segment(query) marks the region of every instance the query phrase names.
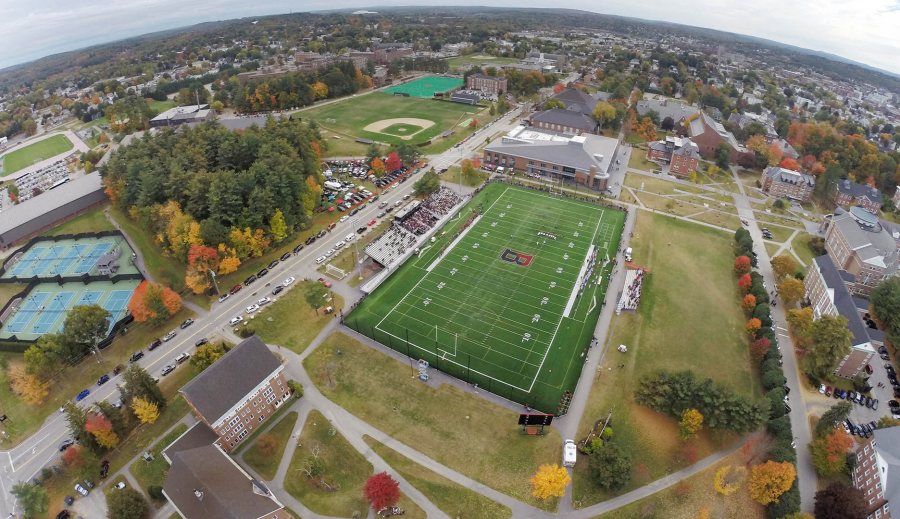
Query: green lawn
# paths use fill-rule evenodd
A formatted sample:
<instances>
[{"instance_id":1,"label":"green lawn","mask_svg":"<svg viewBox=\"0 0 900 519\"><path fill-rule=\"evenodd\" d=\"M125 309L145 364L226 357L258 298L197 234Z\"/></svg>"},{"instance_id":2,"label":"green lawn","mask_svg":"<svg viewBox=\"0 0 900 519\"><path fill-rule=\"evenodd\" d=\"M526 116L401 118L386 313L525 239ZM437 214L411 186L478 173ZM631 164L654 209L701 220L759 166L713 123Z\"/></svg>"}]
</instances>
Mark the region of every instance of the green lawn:
<instances>
[{"instance_id":1,"label":"green lawn","mask_svg":"<svg viewBox=\"0 0 900 519\"><path fill-rule=\"evenodd\" d=\"M106 218L104 214L104 209L109 206L104 205L90 210L44 232L43 235L48 236L54 236L64 234L73 234L89 232L94 232L114 230L116 228Z\"/></svg>"},{"instance_id":2,"label":"green lawn","mask_svg":"<svg viewBox=\"0 0 900 519\"><path fill-rule=\"evenodd\" d=\"M756 394L758 385L748 356L743 316L734 277L731 234L658 215L639 211L631 243L635 263L651 269L644 282L640 306L636 313L624 312L613 321L606 347L609 352L595 375L589 402L579 428L579 438L584 437L595 421L603 419L611 412L616 442L631 454L634 468L631 481L621 492L633 489L689 464L691 457L679 440L676 420L634 403L633 392L642 376L660 370L692 370L700 377L711 378L744 394ZM573 495L577 506L586 506L610 498L612 494L600 491L590 480L587 463L579 463L575 469ZM703 432L696 442L696 460L733 443L737 436L732 434ZM629 352L622 354L615 350L620 343L626 345Z\"/></svg>"},{"instance_id":3,"label":"green lawn","mask_svg":"<svg viewBox=\"0 0 900 519\"><path fill-rule=\"evenodd\" d=\"M410 363L397 361L362 344L346 335L335 333L327 338L303 363L319 390L328 398L396 440L411 446L435 460L491 487L537 506L552 510L557 503L540 503L530 497L528 478L542 463L558 463L561 439L556 429L548 429L546 436L523 436L516 423L517 413L450 385L434 386L414 379Z\"/></svg>"},{"instance_id":4,"label":"green lawn","mask_svg":"<svg viewBox=\"0 0 900 519\"><path fill-rule=\"evenodd\" d=\"M349 517L367 513L368 505L362 493L363 484L373 472L373 467L359 452L354 449L340 433L335 430L324 416L319 411L311 411L303 428L297 448L292 459L284 481L284 489L315 513L332 516ZM322 467L321 478L308 478L301 469L316 452Z\"/></svg>"},{"instance_id":5,"label":"green lawn","mask_svg":"<svg viewBox=\"0 0 900 519\"><path fill-rule=\"evenodd\" d=\"M468 187L476 187L481 185L489 178L489 173L479 170L477 170L471 174L463 176L461 166L455 165L447 169L449 170L441 175L441 180L446 183L457 184Z\"/></svg>"},{"instance_id":6,"label":"green lawn","mask_svg":"<svg viewBox=\"0 0 900 519\"><path fill-rule=\"evenodd\" d=\"M3 156L2 161L3 165L2 176L8 175L18 171L35 163L55 156L66 152L72 149L73 145L69 139L64 135L59 134L17 149Z\"/></svg>"},{"instance_id":7,"label":"green lawn","mask_svg":"<svg viewBox=\"0 0 900 519\"><path fill-rule=\"evenodd\" d=\"M152 100L148 101L149 109L157 114L157 115L167 110L176 106L175 100L168 100L168 99L164 101Z\"/></svg>"},{"instance_id":8,"label":"green lawn","mask_svg":"<svg viewBox=\"0 0 900 519\"><path fill-rule=\"evenodd\" d=\"M341 101L301 111L302 117L315 120L321 127L331 130L352 140L359 137L389 144L398 144L405 143L418 144L434 138L447 130L453 129L457 132L450 140L457 143L456 137L462 138L468 129L456 127L459 123L485 109L456 103L416 98L394 96L377 92L371 94L351 97ZM395 135L365 131L365 126L384 119L415 118L433 121L435 124L415 135L410 141Z\"/></svg>"},{"instance_id":9,"label":"green lawn","mask_svg":"<svg viewBox=\"0 0 900 519\"><path fill-rule=\"evenodd\" d=\"M432 503L451 517L463 517L469 519L499 519L512 517L512 513L509 508L446 478L421 465L414 462L370 437L366 436L364 440L376 453L414 487L425 495Z\"/></svg>"},{"instance_id":10,"label":"green lawn","mask_svg":"<svg viewBox=\"0 0 900 519\"><path fill-rule=\"evenodd\" d=\"M639 148L633 148L629 159L628 166L629 168L651 172L661 169L659 165L646 159L647 151Z\"/></svg>"},{"instance_id":11,"label":"green lawn","mask_svg":"<svg viewBox=\"0 0 900 519\"><path fill-rule=\"evenodd\" d=\"M329 322L333 320L344 304L343 300L338 294L332 294L333 300L331 304L335 309L335 313L326 316L321 308L318 313L305 302L306 287L316 281L298 282L297 286L286 292L275 302L265 307L261 311L254 315L252 322L256 332L264 342L288 348L298 354L303 352L309 344Z\"/></svg>"},{"instance_id":12,"label":"green lawn","mask_svg":"<svg viewBox=\"0 0 900 519\"><path fill-rule=\"evenodd\" d=\"M297 412L292 411L286 415L273 427L261 434L271 436L276 442L274 452L270 453L259 448L259 437L243 455L244 461L267 480L272 480L275 476L294 426L298 416Z\"/></svg>"},{"instance_id":13,"label":"green lawn","mask_svg":"<svg viewBox=\"0 0 900 519\"><path fill-rule=\"evenodd\" d=\"M506 64L515 63L519 61L515 58L493 56L482 54L471 54L467 55L457 56L448 59L448 64L451 70L467 71L472 66L497 67Z\"/></svg>"},{"instance_id":14,"label":"green lawn","mask_svg":"<svg viewBox=\"0 0 900 519\"><path fill-rule=\"evenodd\" d=\"M22 291L26 288L26 284L12 283L0 283L0 307L6 304L7 301L15 295Z\"/></svg>"},{"instance_id":15,"label":"green lawn","mask_svg":"<svg viewBox=\"0 0 900 519\"><path fill-rule=\"evenodd\" d=\"M162 451L166 448L188 429L188 425L180 424L174 428L152 447L149 451L153 457L153 461L149 462L139 459L132 464L130 468L131 472L142 488L145 493L149 493L149 486L157 486L162 487L165 481L169 466L162 455Z\"/></svg>"},{"instance_id":16,"label":"green lawn","mask_svg":"<svg viewBox=\"0 0 900 519\"><path fill-rule=\"evenodd\" d=\"M805 272L816 255L809 245L809 242L813 237L810 233L802 232L797 234L793 240L791 245L793 250L800 258L802 262L801 266Z\"/></svg>"},{"instance_id":17,"label":"green lawn","mask_svg":"<svg viewBox=\"0 0 900 519\"><path fill-rule=\"evenodd\" d=\"M354 138L347 135L338 133L324 128L319 129L326 147L323 153L324 157L366 157L369 148L368 145L356 142Z\"/></svg>"},{"instance_id":18,"label":"green lawn","mask_svg":"<svg viewBox=\"0 0 900 519\"><path fill-rule=\"evenodd\" d=\"M482 206L481 217L442 259L439 254L456 235L456 229L467 221L466 216L457 217L437 242L408 262L344 320L349 326L402 353L425 359L434 367L514 401L548 412L555 412L564 391L573 390L580 374L584 348L588 346L605 292L593 276L582 293L576 285L581 268L592 246L597 248L597 258L615 257L625 213L584 203L550 197L540 192L497 184L488 185L463 211ZM529 260L503 259L512 250L528 256ZM597 265L595 272L607 273L612 267ZM539 233L552 233L542 238Z\"/></svg>"},{"instance_id":19,"label":"green lawn","mask_svg":"<svg viewBox=\"0 0 900 519\"><path fill-rule=\"evenodd\" d=\"M684 193L704 194L706 193L702 188L682 184L670 181L662 177L628 173L625 179L624 185L639 190L647 191L661 195L670 195Z\"/></svg>"},{"instance_id":20,"label":"green lawn","mask_svg":"<svg viewBox=\"0 0 900 519\"><path fill-rule=\"evenodd\" d=\"M182 292L185 288L184 282L185 266L173 258L163 254L162 247L156 244L152 236L136 222L132 220L115 208L110 208L111 214L122 228L128 235L133 245L137 247L143 257L145 266L155 281L162 283L172 288L177 292Z\"/></svg>"}]
</instances>

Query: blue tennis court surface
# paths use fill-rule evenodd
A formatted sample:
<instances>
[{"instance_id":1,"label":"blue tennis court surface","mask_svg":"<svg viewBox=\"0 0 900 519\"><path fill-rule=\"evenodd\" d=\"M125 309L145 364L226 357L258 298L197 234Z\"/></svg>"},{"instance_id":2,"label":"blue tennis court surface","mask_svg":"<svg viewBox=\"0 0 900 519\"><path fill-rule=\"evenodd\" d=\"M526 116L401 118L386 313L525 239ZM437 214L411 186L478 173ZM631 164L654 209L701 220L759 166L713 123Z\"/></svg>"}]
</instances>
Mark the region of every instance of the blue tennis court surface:
<instances>
[{"instance_id":1,"label":"blue tennis court surface","mask_svg":"<svg viewBox=\"0 0 900 519\"><path fill-rule=\"evenodd\" d=\"M14 313L0 328L0 339L8 339L14 335L21 340L35 340L42 334L60 332L68 312L74 305L97 304L110 312L110 330L114 323L126 315L128 311L127 305L141 280L124 280L114 284L108 280L86 284L79 282L66 283L61 286L51 282L38 284L24 299Z\"/></svg>"},{"instance_id":2,"label":"blue tennis court surface","mask_svg":"<svg viewBox=\"0 0 900 519\"><path fill-rule=\"evenodd\" d=\"M6 271L0 276L4 279L21 278L27 279L34 278L73 277L85 274L98 275L96 266L101 256L118 248L121 252L117 262L118 266L117 274L134 274L139 272L131 262L130 258L133 252L121 236L104 236L54 241L41 241L34 244L17 258L13 256L13 261L7 265Z\"/></svg>"}]
</instances>

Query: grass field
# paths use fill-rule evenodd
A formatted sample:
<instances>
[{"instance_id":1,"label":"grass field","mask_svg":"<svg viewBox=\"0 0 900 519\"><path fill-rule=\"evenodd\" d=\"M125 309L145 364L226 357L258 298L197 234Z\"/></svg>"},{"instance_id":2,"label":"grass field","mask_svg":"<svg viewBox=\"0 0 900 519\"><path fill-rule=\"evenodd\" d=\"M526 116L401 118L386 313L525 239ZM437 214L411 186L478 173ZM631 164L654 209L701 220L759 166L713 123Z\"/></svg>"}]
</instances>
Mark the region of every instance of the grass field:
<instances>
[{"instance_id":1,"label":"grass field","mask_svg":"<svg viewBox=\"0 0 900 519\"><path fill-rule=\"evenodd\" d=\"M155 444L149 452L153 455L154 460L150 462L139 460L132 464L130 471L141 486L144 492L149 492L149 486L163 486L168 470L169 466L162 455L162 451L171 444L182 434L189 428L184 424L180 424L174 428L162 439Z\"/></svg>"},{"instance_id":2,"label":"grass field","mask_svg":"<svg viewBox=\"0 0 900 519\"><path fill-rule=\"evenodd\" d=\"M411 135L423 129L422 127L416 125L404 123L396 123L385 128L380 132L388 134L402 137Z\"/></svg>"},{"instance_id":3,"label":"grass field","mask_svg":"<svg viewBox=\"0 0 900 519\"><path fill-rule=\"evenodd\" d=\"M54 236L64 234L72 234L103 231L114 230L114 226L105 218L103 210L108 206L104 205L99 207L92 209L43 233L44 236Z\"/></svg>"},{"instance_id":4,"label":"grass field","mask_svg":"<svg viewBox=\"0 0 900 519\"><path fill-rule=\"evenodd\" d=\"M56 135L38 142L22 147L3 156L2 161L3 166L1 176L8 175L14 173L39 161L47 159L63 153L72 149L73 145L69 139L63 135Z\"/></svg>"},{"instance_id":5,"label":"grass field","mask_svg":"<svg viewBox=\"0 0 900 519\"><path fill-rule=\"evenodd\" d=\"M393 359L343 334L335 333L328 337L303 363L316 387L329 399L396 440L412 447L435 460L497 490L546 510L556 509L555 501L541 502L531 497L528 478L542 463L558 463L562 439L556 429L548 428L544 436L524 436L516 424L518 413L451 385L424 384L412 376L410 364Z\"/></svg>"},{"instance_id":6,"label":"grass field","mask_svg":"<svg viewBox=\"0 0 900 519\"><path fill-rule=\"evenodd\" d=\"M464 84L463 78L458 77L438 76L430 75L420 77L408 82L392 86L384 90L386 93L391 94L400 93L415 97L426 98L432 98L435 93L446 92L458 88Z\"/></svg>"},{"instance_id":7,"label":"grass field","mask_svg":"<svg viewBox=\"0 0 900 519\"><path fill-rule=\"evenodd\" d=\"M306 110L301 113L304 118L314 119L323 128L336 132L352 142L354 138L360 137L390 144L400 144L404 143L417 144L427 141L454 127L461 121L484 109L456 103L411 97L399 97L377 92L371 94L353 97L337 102ZM418 133L409 141L395 134L369 132L362 129L370 124L378 121L405 117L429 120L437 124ZM337 144L331 139L329 145ZM389 129L398 126L393 124ZM464 133L458 130L457 134Z\"/></svg>"},{"instance_id":8,"label":"grass field","mask_svg":"<svg viewBox=\"0 0 900 519\"><path fill-rule=\"evenodd\" d=\"M275 439L275 448L274 453L270 454L259 447L259 437L243 455L244 461L249 465L266 480L272 480L276 473L289 439L292 430L296 422L298 415L296 412L291 412L286 415L275 425L270 429L262 433L270 436Z\"/></svg>"},{"instance_id":9,"label":"grass field","mask_svg":"<svg viewBox=\"0 0 900 519\"><path fill-rule=\"evenodd\" d=\"M731 234L663 216L639 212L631 241L635 262L651 270L644 282L639 310L634 313L624 313L615 320L606 346L608 353L597 371L577 438L583 438L595 421L604 419L612 412L611 422L617 443L632 454L632 480L621 492L632 490L735 442L736 435L705 431L696 439L692 454L679 439L676 420L634 403L633 393L642 376L661 370L693 370L699 378L711 378L742 394L755 395L759 390L746 347L745 317L739 306L739 296L734 279ZM573 495L577 506L586 506L610 498L612 494L602 491L591 482L587 464L580 463L575 468ZM629 351L623 355L614 349L622 343Z\"/></svg>"},{"instance_id":10,"label":"grass field","mask_svg":"<svg viewBox=\"0 0 900 519\"><path fill-rule=\"evenodd\" d=\"M299 354L303 352L309 344L327 324L333 320L336 314L326 315L321 309L317 312L306 303L305 296L308 285L318 281L299 281L298 285L281 295L277 301L263 308L251 321L257 334L267 343L285 347ZM338 309L343 308L344 301L339 295L332 293L333 299L331 305ZM297 325L302 322L302 326Z\"/></svg>"},{"instance_id":11,"label":"grass field","mask_svg":"<svg viewBox=\"0 0 900 519\"><path fill-rule=\"evenodd\" d=\"M448 171L441 175L441 180L448 183L458 184L468 187L476 187L482 184L488 179L489 175L488 173L480 170L477 170L468 175L462 175L461 166L455 165L449 168Z\"/></svg>"},{"instance_id":12,"label":"grass field","mask_svg":"<svg viewBox=\"0 0 900 519\"><path fill-rule=\"evenodd\" d=\"M414 260L410 260L346 319L350 326L403 353L429 361L432 366L502 396L547 412L555 411L564 391L574 389L606 290L597 281L597 272L605 284L608 267L601 267L606 258L615 256L624 220L623 212L549 196L535 191L498 184L489 185L466 208L482 208L478 218L459 240L446 246L446 256L438 257L446 242L437 243ZM465 222L466 216L460 216L452 226Z\"/></svg>"},{"instance_id":13,"label":"grass field","mask_svg":"<svg viewBox=\"0 0 900 519\"><path fill-rule=\"evenodd\" d=\"M446 478L421 465L414 462L381 443L365 435L365 442L386 462L414 487L425 495L432 503L451 517L463 517L469 519L503 519L511 517L512 513L509 508Z\"/></svg>"}]
</instances>

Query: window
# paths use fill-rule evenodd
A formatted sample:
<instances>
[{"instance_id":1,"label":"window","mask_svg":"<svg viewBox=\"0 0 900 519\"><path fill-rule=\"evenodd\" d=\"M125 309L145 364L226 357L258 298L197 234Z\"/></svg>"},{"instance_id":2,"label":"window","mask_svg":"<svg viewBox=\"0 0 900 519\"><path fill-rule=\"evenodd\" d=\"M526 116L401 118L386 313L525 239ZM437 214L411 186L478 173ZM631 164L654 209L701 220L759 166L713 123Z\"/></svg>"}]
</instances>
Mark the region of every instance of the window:
<instances>
[{"instance_id":1,"label":"window","mask_svg":"<svg viewBox=\"0 0 900 519\"><path fill-rule=\"evenodd\" d=\"M265 415L260 415L258 419L259 422L261 422L265 419Z\"/></svg>"},{"instance_id":2,"label":"window","mask_svg":"<svg viewBox=\"0 0 900 519\"><path fill-rule=\"evenodd\" d=\"M272 387L268 387L263 393L264 396L268 396L274 394L274 390Z\"/></svg>"},{"instance_id":3,"label":"window","mask_svg":"<svg viewBox=\"0 0 900 519\"><path fill-rule=\"evenodd\" d=\"M239 423L240 419L239 417L236 417L229 421L228 426L229 427L231 427L238 423Z\"/></svg>"},{"instance_id":4,"label":"window","mask_svg":"<svg viewBox=\"0 0 900 519\"><path fill-rule=\"evenodd\" d=\"M239 441L241 440L249 434L249 430L245 430L238 436L237 440Z\"/></svg>"},{"instance_id":5,"label":"window","mask_svg":"<svg viewBox=\"0 0 900 519\"><path fill-rule=\"evenodd\" d=\"M266 400L266 404L269 404L276 399L275 395L274 394L269 396L268 396Z\"/></svg>"}]
</instances>

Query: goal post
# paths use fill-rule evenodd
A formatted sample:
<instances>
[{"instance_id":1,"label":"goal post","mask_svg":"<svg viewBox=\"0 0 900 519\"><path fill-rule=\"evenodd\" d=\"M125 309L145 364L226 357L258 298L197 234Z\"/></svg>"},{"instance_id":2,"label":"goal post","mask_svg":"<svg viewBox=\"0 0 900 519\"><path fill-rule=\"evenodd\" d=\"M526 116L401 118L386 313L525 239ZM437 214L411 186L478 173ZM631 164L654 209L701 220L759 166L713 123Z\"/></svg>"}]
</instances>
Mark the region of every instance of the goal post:
<instances>
[{"instance_id":1,"label":"goal post","mask_svg":"<svg viewBox=\"0 0 900 519\"><path fill-rule=\"evenodd\" d=\"M330 263L325 266L326 273L338 279L342 279L347 276L347 272L334 265Z\"/></svg>"}]
</instances>

